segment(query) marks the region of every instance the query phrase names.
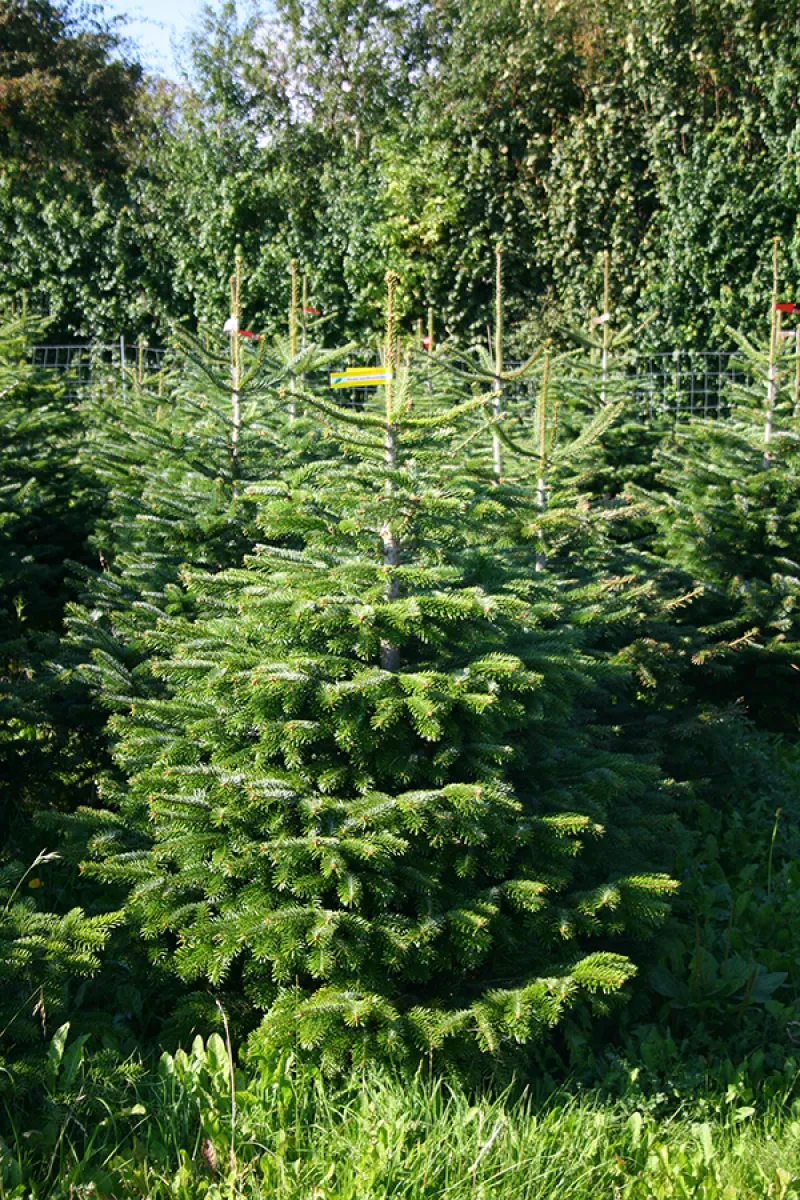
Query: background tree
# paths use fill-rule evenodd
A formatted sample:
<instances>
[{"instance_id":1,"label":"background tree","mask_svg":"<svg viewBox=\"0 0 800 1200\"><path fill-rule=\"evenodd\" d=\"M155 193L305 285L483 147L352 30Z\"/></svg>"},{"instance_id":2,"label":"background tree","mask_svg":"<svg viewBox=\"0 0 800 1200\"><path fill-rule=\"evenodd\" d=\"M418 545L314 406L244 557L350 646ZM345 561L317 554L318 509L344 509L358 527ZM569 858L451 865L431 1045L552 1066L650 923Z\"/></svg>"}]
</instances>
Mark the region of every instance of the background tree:
<instances>
[{"instance_id":1,"label":"background tree","mask_svg":"<svg viewBox=\"0 0 800 1200\"><path fill-rule=\"evenodd\" d=\"M217 263L240 243L258 267L253 283L254 313L269 327L283 310L281 273L294 256L315 276L318 305L337 310L339 333L349 336L367 320L378 330L381 270L391 265L407 279L408 327L432 305L453 336L470 337L483 330L491 285L486 253L502 234L505 241L509 322L521 325L520 345L533 330L558 336L566 323L583 322L597 295L599 251L614 252L616 302L629 314L659 311L647 337L656 346L728 344L726 325L755 329L765 271L761 248L770 234L784 236L787 281L797 278L795 146L795 107L800 71L796 43L797 0L753 7L744 0L692 7L655 0L607 5L419 4L355 0L284 3L271 13L230 0L205 11L188 42L186 78L174 96L121 56L114 28L97 19L42 3L5 5L2 86L4 154L0 206L9 280L31 284L66 332L135 333L177 316L205 319L225 317Z\"/></svg>"},{"instance_id":2,"label":"background tree","mask_svg":"<svg viewBox=\"0 0 800 1200\"><path fill-rule=\"evenodd\" d=\"M11 0L0 7L0 250L5 284L11 294L27 288L33 301L52 315L51 335L60 338L71 331L96 334L123 327L137 289L138 239L129 210L129 178L138 131L137 103L142 90L142 69L130 60L113 24L106 21L97 9L54 5L45 0Z\"/></svg>"}]
</instances>

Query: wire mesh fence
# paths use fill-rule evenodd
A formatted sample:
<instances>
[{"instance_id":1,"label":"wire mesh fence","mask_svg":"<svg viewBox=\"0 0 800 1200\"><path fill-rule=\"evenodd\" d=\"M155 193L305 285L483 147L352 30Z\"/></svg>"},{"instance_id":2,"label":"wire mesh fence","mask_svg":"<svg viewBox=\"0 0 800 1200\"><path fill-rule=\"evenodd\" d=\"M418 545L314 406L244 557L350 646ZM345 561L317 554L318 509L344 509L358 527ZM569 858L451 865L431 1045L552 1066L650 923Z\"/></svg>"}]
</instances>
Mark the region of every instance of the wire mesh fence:
<instances>
[{"instance_id":1,"label":"wire mesh fence","mask_svg":"<svg viewBox=\"0 0 800 1200\"><path fill-rule=\"evenodd\" d=\"M164 348L128 345L122 339L116 344L59 344L37 345L31 347L31 363L36 368L60 371L67 392L71 397L79 398L86 388L90 388L100 373L107 378L110 370L120 370L122 365L131 369L149 372L161 370L169 352Z\"/></svg>"},{"instance_id":2,"label":"wire mesh fence","mask_svg":"<svg viewBox=\"0 0 800 1200\"><path fill-rule=\"evenodd\" d=\"M730 385L747 383L748 374L745 364L737 352L721 350L675 350L670 352L633 352L608 372L608 387L612 390L624 388L638 416L645 420L668 416L678 420L696 417L720 417L728 414ZM58 344L33 346L30 359L36 367L60 372L69 394L77 398L100 377L107 381L115 369L124 382L127 373L121 367L144 374L161 371L171 358L171 352L164 348L128 344L122 339L116 344ZM541 377L539 370L519 380L506 382L503 387L504 398L519 407L534 404ZM352 394L343 391L336 397L344 404L360 407L369 393L354 388ZM327 374L313 380L315 388L327 385ZM506 369L513 370L522 364L507 362ZM355 363L357 356L350 354L347 363ZM369 352L364 358L376 359L375 353Z\"/></svg>"},{"instance_id":3,"label":"wire mesh fence","mask_svg":"<svg viewBox=\"0 0 800 1200\"><path fill-rule=\"evenodd\" d=\"M744 362L738 353L726 351L678 351L636 355L629 370L635 379L635 399L649 415L670 413L677 419L684 417L715 417L727 415L729 408L730 385L748 383L749 375Z\"/></svg>"},{"instance_id":4,"label":"wire mesh fence","mask_svg":"<svg viewBox=\"0 0 800 1200\"><path fill-rule=\"evenodd\" d=\"M670 416L676 420L692 418L713 418L729 415L732 384L746 384L750 377L743 358L735 351L697 351L677 350L670 352L633 352L617 365L612 361L604 381L599 369L594 369L592 386L599 391L607 390L609 397L627 395L628 409L644 420ZM533 405L541 380L541 369L518 381L504 383L504 398L518 404L527 400ZM511 362L506 364L508 370L515 370L522 364Z\"/></svg>"}]
</instances>

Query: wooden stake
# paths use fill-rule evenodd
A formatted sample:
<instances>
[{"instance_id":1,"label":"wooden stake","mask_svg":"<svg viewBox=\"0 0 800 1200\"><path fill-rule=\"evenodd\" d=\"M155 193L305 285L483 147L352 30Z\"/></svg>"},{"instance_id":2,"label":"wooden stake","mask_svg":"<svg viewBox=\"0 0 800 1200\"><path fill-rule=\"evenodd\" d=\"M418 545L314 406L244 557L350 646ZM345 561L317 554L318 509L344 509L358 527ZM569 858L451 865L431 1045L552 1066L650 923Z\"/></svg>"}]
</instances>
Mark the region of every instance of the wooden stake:
<instances>
[{"instance_id":1,"label":"wooden stake","mask_svg":"<svg viewBox=\"0 0 800 1200\"><path fill-rule=\"evenodd\" d=\"M547 509L546 466L547 449L546 444L550 353L549 349L545 354L542 387L538 417L539 477L537 483L537 506L539 513L543 515ZM539 550L536 555L535 564L535 569L538 573L546 568L546 557L543 551Z\"/></svg>"},{"instance_id":2,"label":"wooden stake","mask_svg":"<svg viewBox=\"0 0 800 1200\"><path fill-rule=\"evenodd\" d=\"M387 286L386 333L385 340L385 365L387 372L387 381L385 386L386 416L387 425L392 423L392 395L394 347L394 288L398 277L394 271L388 270L385 279Z\"/></svg>"},{"instance_id":3,"label":"wooden stake","mask_svg":"<svg viewBox=\"0 0 800 1200\"><path fill-rule=\"evenodd\" d=\"M292 360L297 356L297 268L296 261L293 257L290 263L291 285L291 292L289 312L290 355ZM293 372L290 381L289 416L290 425L294 423L296 416L296 404L294 378Z\"/></svg>"},{"instance_id":4,"label":"wooden stake","mask_svg":"<svg viewBox=\"0 0 800 1200\"><path fill-rule=\"evenodd\" d=\"M302 337L301 345L304 350L306 345L307 323L308 295L308 281L307 274L304 272L302 276L302 317L301 321Z\"/></svg>"},{"instance_id":5,"label":"wooden stake","mask_svg":"<svg viewBox=\"0 0 800 1200\"><path fill-rule=\"evenodd\" d=\"M495 377L493 385L493 410L496 421L501 418L503 407L503 397L501 376L503 369L503 305L502 282L502 244L496 247L495 312L495 337L494 341ZM502 446L498 433L494 430L492 436L494 473L500 479L503 469Z\"/></svg>"},{"instance_id":6,"label":"wooden stake","mask_svg":"<svg viewBox=\"0 0 800 1200\"><path fill-rule=\"evenodd\" d=\"M609 355L610 329L609 309L610 299L610 253L607 248L604 252L604 281L603 304L603 315L605 319L603 325L602 373L601 404L605 408L607 396L607 390Z\"/></svg>"},{"instance_id":7,"label":"wooden stake","mask_svg":"<svg viewBox=\"0 0 800 1200\"><path fill-rule=\"evenodd\" d=\"M771 328L768 371L764 439L765 448L763 463L765 469L770 466L771 456L768 448L772 440L774 421L774 413L777 396L777 378L776 361L777 349L780 342L781 322L781 314L777 309L779 284L778 273L778 249L780 238L776 236L773 241L773 279L771 313Z\"/></svg>"},{"instance_id":8,"label":"wooden stake","mask_svg":"<svg viewBox=\"0 0 800 1200\"><path fill-rule=\"evenodd\" d=\"M385 463L390 472L394 470L397 454L397 432L393 422L393 380L395 336L394 331L394 288L398 276L391 270L386 273L387 299L385 354L386 379L385 390ZM399 583L394 572L400 561L400 543L388 517L381 527L383 549L383 566L387 573L387 585L384 599L391 601L399 597ZM399 667L399 648L383 638L380 644L380 663L384 670L395 672ZM385 487L387 500L392 491L392 479L387 475Z\"/></svg>"},{"instance_id":9,"label":"wooden stake","mask_svg":"<svg viewBox=\"0 0 800 1200\"><path fill-rule=\"evenodd\" d=\"M231 344L232 415L231 450L232 464L236 475L238 455L238 444L241 421L241 346L239 334L241 315L241 254L237 252L235 259L235 270L230 280L231 294L231 312L233 327L230 334Z\"/></svg>"},{"instance_id":10,"label":"wooden stake","mask_svg":"<svg viewBox=\"0 0 800 1200\"><path fill-rule=\"evenodd\" d=\"M301 326L301 346L302 350L306 350L307 340L307 324L308 316L307 312L308 304L308 278L305 271L302 276L302 303ZM300 382L301 392L305 391L306 381L305 371L300 375Z\"/></svg>"}]
</instances>

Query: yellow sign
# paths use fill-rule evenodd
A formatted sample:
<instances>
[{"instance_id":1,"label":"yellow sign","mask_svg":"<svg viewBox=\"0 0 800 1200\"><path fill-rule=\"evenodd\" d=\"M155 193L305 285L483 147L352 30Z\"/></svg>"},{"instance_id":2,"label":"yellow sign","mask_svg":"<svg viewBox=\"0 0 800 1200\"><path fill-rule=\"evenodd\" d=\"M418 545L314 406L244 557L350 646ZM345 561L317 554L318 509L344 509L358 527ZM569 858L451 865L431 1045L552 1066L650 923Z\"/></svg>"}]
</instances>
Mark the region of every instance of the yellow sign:
<instances>
[{"instance_id":1,"label":"yellow sign","mask_svg":"<svg viewBox=\"0 0 800 1200\"><path fill-rule=\"evenodd\" d=\"M360 367L358 368L347 368L340 372L330 374L330 388L336 388L373 387L386 384L391 371L384 367Z\"/></svg>"}]
</instances>

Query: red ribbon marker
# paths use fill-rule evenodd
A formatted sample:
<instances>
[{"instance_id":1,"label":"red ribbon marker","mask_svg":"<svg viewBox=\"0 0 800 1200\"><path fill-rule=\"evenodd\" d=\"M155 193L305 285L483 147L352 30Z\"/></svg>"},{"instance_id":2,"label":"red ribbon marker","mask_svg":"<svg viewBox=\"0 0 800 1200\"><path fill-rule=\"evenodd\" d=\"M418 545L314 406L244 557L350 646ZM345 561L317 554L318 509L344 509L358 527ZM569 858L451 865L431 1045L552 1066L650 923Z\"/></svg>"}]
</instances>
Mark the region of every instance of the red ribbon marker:
<instances>
[{"instance_id":1,"label":"red ribbon marker","mask_svg":"<svg viewBox=\"0 0 800 1200\"><path fill-rule=\"evenodd\" d=\"M260 339L260 335L258 335L248 330L240 330L240 336L257 341Z\"/></svg>"},{"instance_id":2,"label":"red ribbon marker","mask_svg":"<svg viewBox=\"0 0 800 1200\"><path fill-rule=\"evenodd\" d=\"M791 314L793 315L800 314L800 305L793 302L788 302L786 303L776 303L773 307L774 311Z\"/></svg>"},{"instance_id":3,"label":"red ribbon marker","mask_svg":"<svg viewBox=\"0 0 800 1200\"><path fill-rule=\"evenodd\" d=\"M316 315L321 315L321 311L313 307L307 306L303 306L303 312L307 314Z\"/></svg>"},{"instance_id":4,"label":"red ribbon marker","mask_svg":"<svg viewBox=\"0 0 800 1200\"><path fill-rule=\"evenodd\" d=\"M430 351L432 343L432 339L429 335L422 338L422 345L426 350Z\"/></svg>"}]
</instances>

